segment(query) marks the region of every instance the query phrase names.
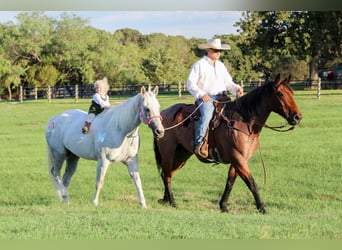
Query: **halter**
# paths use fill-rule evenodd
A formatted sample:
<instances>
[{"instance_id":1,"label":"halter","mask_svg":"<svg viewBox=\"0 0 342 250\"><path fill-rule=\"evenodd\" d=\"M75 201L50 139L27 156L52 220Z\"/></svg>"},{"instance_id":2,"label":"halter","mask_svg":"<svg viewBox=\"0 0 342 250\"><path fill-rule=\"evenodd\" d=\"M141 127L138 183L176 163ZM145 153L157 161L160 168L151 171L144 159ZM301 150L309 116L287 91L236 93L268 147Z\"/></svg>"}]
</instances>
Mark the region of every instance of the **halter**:
<instances>
[{"instance_id":1,"label":"halter","mask_svg":"<svg viewBox=\"0 0 342 250\"><path fill-rule=\"evenodd\" d=\"M149 118L145 117L143 112L142 111L141 107L139 107L139 117L142 122L148 125L150 125L154 119L158 118L162 121L163 120L161 115L157 115L153 116L152 117L148 119Z\"/></svg>"}]
</instances>

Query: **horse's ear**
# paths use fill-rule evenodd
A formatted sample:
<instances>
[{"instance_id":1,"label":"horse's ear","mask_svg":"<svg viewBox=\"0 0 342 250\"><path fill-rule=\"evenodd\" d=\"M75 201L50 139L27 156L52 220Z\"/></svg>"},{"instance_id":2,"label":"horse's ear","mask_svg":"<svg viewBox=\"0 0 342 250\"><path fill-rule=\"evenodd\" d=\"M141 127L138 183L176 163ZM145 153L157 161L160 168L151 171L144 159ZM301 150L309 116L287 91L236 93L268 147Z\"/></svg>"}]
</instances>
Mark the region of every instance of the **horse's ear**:
<instances>
[{"instance_id":1,"label":"horse's ear","mask_svg":"<svg viewBox=\"0 0 342 250\"><path fill-rule=\"evenodd\" d=\"M141 88L141 94L144 95L146 91L145 87L143 85Z\"/></svg>"},{"instance_id":2,"label":"horse's ear","mask_svg":"<svg viewBox=\"0 0 342 250\"><path fill-rule=\"evenodd\" d=\"M284 81L289 84L291 79L291 73L288 77L288 79L287 77Z\"/></svg>"},{"instance_id":3,"label":"horse's ear","mask_svg":"<svg viewBox=\"0 0 342 250\"><path fill-rule=\"evenodd\" d=\"M156 85L153 91L156 96L157 96L159 91L159 87L157 86Z\"/></svg>"},{"instance_id":4,"label":"horse's ear","mask_svg":"<svg viewBox=\"0 0 342 250\"><path fill-rule=\"evenodd\" d=\"M280 82L280 74L279 72L276 76L274 83L276 87Z\"/></svg>"}]
</instances>

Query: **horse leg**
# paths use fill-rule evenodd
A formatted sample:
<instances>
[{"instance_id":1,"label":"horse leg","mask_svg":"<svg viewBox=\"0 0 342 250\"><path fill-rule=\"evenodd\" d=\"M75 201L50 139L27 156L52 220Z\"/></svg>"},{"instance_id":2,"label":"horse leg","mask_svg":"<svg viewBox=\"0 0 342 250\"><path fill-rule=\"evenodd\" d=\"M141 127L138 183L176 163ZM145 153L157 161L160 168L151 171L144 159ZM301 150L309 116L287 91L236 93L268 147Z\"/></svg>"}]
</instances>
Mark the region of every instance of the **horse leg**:
<instances>
[{"instance_id":1,"label":"horse leg","mask_svg":"<svg viewBox=\"0 0 342 250\"><path fill-rule=\"evenodd\" d=\"M142 208L146 208L146 203L142 187L142 185L139 172L138 169L138 159L137 154L132 160L126 163L125 163L128 169L129 174L131 177L135 185L137 191L139 203L140 204Z\"/></svg>"},{"instance_id":2,"label":"horse leg","mask_svg":"<svg viewBox=\"0 0 342 250\"><path fill-rule=\"evenodd\" d=\"M247 186L252 193L254 197L258 211L264 214L266 213L263 202L262 202L259 194L258 187L253 177L248 168L249 167L244 167L240 168L237 168L236 170Z\"/></svg>"},{"instance_id":3,"label":"horse leg","mask_svg":"<svg viewBox=\"0 0 342 250\"><path fill-rule=\"evenodd\" d=\"M106 173L108 169L109 163L109 161L100 159L97 164L96 179L96 190L93 197L92 201L95 206L97 207L99 202L99 198L100 192L104 184L104 181Z\"/></svg>"},{"instance_id":4,"label":"horse leg","mask_svg":"<svg viewBox=\"0 0 342 250\"><path fill-rule=\"evenodd\" d=\"M53 185L55 191L57 195L64 204L64 199L62 198L68 195L68 191L67 190L63 184L60 176L62 166L65 160L65 154L53 153L50 151L49 159L51 165L50 168L50 178Z\"/></svg>"},{"instance_id":5,"label":"horse leg","mask_svg":"<svg viewBox=\"0 0 342 250\"><path fill-rule=\"evenodd\" d=\"M188 159L190 158L192 154L183 147L181 146L172 149L168 147L169 151L164 153L165 156L162 161L161 166L165 166L162 168L163 170L161 173L161 177L163 181L165 189L164 194L164 198L161 200L159 200L159 203L164 203L169 202L169 204L173 207L177 207L176 201L175 201L172 189L171 180L172 182L172 177L176 171L183 167ZM169 167L164 167L166 166L171 166Z\"/></svg>"},{"instance_id":6,"label":"horse leg","mask_svg":"<svg viewBox=\"0 0 342 250\"><path fill-rule=\"evenodd\" d=\"M154 139L154 148L156 160L158 168L160 171L160 176L163 182L164 186L164 194L163 198L158 200L159 203L162 204L170 203L171 206L176 207L176 203L174 199L171 186L172 170L172 165L174 164L173 160L175 151L177 146L175 142L173 143L168 143L166 139L164 144L162 140L158 142ZM161 154L160 150L161 148L163 152Z\"/></svg>"},{"instance_id":7,"label":"horse leg","mask_svg":"<svg viewBox=\"0 0 342 250\"><path fill-rule=\"evenodd\" d=\"M77 168L77 165L80 158L72 153L70 152L68 152L66 158L66 165L65 172L63 176L63 184L67 191L69 185L70 185L71 178L74 174ZM62 198L64 203L68 203L68 192L66 192Z\"/></svg>"},{"instance_id":8,"label":"horse leg","mask_svg":"<svg viewBox=\"0 0 342 250\"><path fill-rule=\"evenodd\" d=\"M220 203L220 208L222 212L228 212L227 203L229 196L235 182L237 175L237 174L234 167L232 166L230 166L226 183L225 189L223 193L219 205Z\"/></svg>"},{"instance_id":9,"label":"horse leg","mask_svg":"<svg viewBox=\"0 0 342 250\"><path fill-rule=\"evenodd\" d=\"M174 198L172 190L171 181L171 176L165 176L165 174L163 171L161 174L161 178L162 178L165 190L164 191L164 197L158 201L159 203L164 204L168 202L172 207L177 207L177 205Z\"/></svg>"}]
</instances>

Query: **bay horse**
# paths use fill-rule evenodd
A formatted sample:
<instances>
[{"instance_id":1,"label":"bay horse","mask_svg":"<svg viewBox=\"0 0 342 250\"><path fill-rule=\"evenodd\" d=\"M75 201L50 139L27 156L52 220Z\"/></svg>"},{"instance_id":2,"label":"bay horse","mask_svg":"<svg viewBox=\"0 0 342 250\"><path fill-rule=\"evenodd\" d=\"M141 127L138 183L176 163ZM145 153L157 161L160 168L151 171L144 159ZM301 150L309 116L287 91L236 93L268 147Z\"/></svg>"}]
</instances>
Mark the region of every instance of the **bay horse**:
<instances>
[{"instance_id":1,"label":"bay horse","mask_svg":"<svg viewBox=\"0 0 342 250\"><path fill-rule=\"evenodd\" d=\"M125 164L137 190L139 202L142 208L146 208L146 202L144 196L140 177L138 169L138 164L139 136L138 132L139 126L142 122L148 125L157 139L163 137L164 129L161 121L160 110L160 105L156 97L158 93L158 87L155 87L153 91L142 87L140 93L115 106L112 106L95 117L88 134L83 134L81 130L84 122L87 118L87 113L80 110L68 110L50 119L47 124L46 129L46 137L48 156L48 172L55 191L62 203L68 203L68 189L71 179L76 170L80 158L97 161L96 178L96 190L92 200L95 206L98 206L100 192L103 186L106 173L110 163L121 162ZM65 172L62 179L60 173L64 161L66 161Z\"/></svg>"},{"instance_id":2,"label":"bay horse","mask_svg":"<svg viewBox=\"0 0 342 250\"><path fill-rule=\"evenodd\" d=\"M214 162L219 163L230 164L224 191L219 204L222 212L228 212L227 204L229 196L237 176L240 176L252 193L254 197L258 211L262 213L266 213L263 202L261 201L257 185L248 167L248 162L258 147L258 138L271 112L275 112L287 120L288 124L293 127L301 122L302 115L294 99L294 94L289 84L291 76L282 81L280 79L279 73L273 81L269 82L251 91L247 94L233 101L227 101L218 103L209 128L208 143L209 155L206 159L196 156L201 162L210 163ZM195 104L190 104L178 103L161 112L165 134L163 138L158 139L154 139L154 149L156 161L165 189L163 198L158 201L161 203L168 203L172 206L177 207L172 190L171 180L176 171L183 167L188 159L194 154L194 124L196 120L194 113L196 107ZM188 108L188 113L184 112Z\"/></svg>"}]
</instances>

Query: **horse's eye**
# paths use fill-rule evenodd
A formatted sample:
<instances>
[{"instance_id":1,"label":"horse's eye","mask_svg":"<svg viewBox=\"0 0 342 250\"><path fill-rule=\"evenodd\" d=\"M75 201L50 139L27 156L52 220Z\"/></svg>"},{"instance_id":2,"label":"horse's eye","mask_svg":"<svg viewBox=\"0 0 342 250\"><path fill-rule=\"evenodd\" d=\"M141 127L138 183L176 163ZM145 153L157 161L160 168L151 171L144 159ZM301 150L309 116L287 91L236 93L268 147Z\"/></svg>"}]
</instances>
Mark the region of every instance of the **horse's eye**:
<instances>
[{"instance_id":1,"label":"horse's eye","mask_svg":"<svg viewBox=\"0 0 342 250\"><path fill-rule=\"evenodd\" d=\"M151 109L147 108L144 110L148 113L151 111L149 110Z\"/></svg>"},{"instance_id":2,"label":"horse's eye","mask_svg":"<svg viewBox=\"0 0 342 250\"><path fill-rule=\"evenodd\" d=\"M281 92L277 92L278 97L283 97L283 93Z\"/></svg>"}]
</instances>

